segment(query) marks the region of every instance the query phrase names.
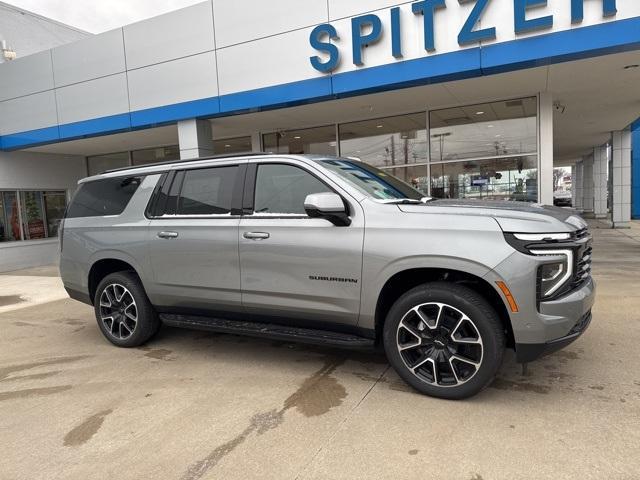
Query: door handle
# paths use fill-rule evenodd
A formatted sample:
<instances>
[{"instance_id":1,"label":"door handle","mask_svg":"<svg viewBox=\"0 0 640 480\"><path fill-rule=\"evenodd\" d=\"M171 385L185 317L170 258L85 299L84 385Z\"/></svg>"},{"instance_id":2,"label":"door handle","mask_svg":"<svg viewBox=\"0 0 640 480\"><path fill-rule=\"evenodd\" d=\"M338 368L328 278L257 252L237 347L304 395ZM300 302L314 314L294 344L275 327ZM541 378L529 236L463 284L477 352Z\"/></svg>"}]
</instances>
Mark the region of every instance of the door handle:
<instances>
[{"instance_id":1,"label":"door handle","mask_svg":"<svg viewBox=\"0 0 640 480\"><path fill-rule=\"evenodd\" d=\"M178 237L179 236L178 232L170 231L162 231L157 234L158 238L167 239L173 239Z\"/></svg>"},{"instance_id":2,"label":"door handle","mask_svg":"<svg viewBox=\"0 0 640 480\"><path fill-rule=\"evenodd\" d=\"M266 232L246 232L242 235L245 239L258 240L264 240L269 238L270 234Z\"/></svg>"}]
</instances>

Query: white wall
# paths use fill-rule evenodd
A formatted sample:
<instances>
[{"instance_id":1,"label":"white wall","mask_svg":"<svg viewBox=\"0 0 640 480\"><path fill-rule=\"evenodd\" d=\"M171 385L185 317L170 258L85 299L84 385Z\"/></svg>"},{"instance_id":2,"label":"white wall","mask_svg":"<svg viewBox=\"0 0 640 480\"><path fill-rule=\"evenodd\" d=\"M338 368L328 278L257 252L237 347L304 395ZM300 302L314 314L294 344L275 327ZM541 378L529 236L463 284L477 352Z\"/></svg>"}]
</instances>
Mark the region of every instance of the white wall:
<instances>
[{"instance_id":1,"label":"white wall","mask_svg":"<svg viewBox=\"0 0 640 480\"><path fill-rule=\"evenodd\" d=\"M86 175L85 157L41 154L26 152L0 152L0 190L65 190L69 198L73 194L77 186L77 181ZM0 243L0 272L35 266L47 265L57 262L58 250L58 239L51 239Z\"/></svg>"}]
</instances>

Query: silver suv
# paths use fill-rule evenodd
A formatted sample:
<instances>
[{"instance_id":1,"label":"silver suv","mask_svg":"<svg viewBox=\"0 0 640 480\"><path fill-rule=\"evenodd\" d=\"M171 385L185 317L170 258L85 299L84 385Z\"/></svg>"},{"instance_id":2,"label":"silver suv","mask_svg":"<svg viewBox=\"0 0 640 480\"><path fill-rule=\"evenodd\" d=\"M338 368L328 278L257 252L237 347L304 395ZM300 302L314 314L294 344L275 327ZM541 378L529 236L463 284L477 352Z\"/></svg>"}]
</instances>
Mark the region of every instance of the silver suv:
<instances>
[{"instance_id":1,"label":"silver suv","mask_svg":"<svg viewBox=\"0 0 640 480\"><path fill-rule=\"evenodd\" d=\"M60 271L69 296L94 306L98 326L109 341L120 347L135 347L147 341L159 330L160 324L355 348L381 346L398 374L420 393L456 400L476 394L493 381L506 348L514 349L518 361L524 363L569 344L584 332L590 321L595 288L591 275L591 238L585 222L569 210L535 204L431 199L385 172L355 160L335 157L259 154L162 164L111 171L81 181L62 226Z\"/></svg>"}]
</instances>

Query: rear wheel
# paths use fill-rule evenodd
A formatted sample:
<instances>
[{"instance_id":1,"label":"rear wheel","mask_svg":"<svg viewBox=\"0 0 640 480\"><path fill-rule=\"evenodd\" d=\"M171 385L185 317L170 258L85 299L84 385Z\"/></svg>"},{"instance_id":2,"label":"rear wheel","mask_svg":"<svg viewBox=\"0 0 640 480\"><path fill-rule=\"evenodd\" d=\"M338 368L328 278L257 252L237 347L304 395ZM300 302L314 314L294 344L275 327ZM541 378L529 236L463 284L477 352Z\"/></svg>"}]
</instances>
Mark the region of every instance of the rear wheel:
<instances>
[{"instance_id":1,"label":"rear wheel","mask_svg":"<svg viewBox=\"0 0 640 480\"><path fill-rule=\"evenodd\" d=\"M136 347L146 342L158 331L160 324L158 317L145 292L137 275L131 272L116 272L107 276L101 281L96 290L94 302L95 315L100 329L105 337L112 343L120 347Z\"/></svg>"},{"instance_id":2,"label":"rear wheel","mask_svg":"<svg viewBox=\"0 0 640 480\"><path fill-rule=\"evenodd\" d=\"M391 308L384 325L383 336L385 351L392 366L403 379L421 393L446 399L461 399L475 395L491 383L501 365L505 342L505 334L500 320L495 311L484 298L474 291L462 285L443 282L435 282L416 287L399 298Z\"/></svg>"}]
</instances>

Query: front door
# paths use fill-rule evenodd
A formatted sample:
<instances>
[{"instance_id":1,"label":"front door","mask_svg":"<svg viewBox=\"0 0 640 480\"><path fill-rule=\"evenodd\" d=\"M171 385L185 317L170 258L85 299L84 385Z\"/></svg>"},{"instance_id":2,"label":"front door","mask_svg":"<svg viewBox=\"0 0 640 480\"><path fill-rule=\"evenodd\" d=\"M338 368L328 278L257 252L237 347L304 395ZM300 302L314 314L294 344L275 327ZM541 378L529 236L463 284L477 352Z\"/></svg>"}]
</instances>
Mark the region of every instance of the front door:
<instances>
[{"instance_id":1,"label":"front door","mask_svg":"<svg viewBox=\"0 0 640 480\"><path fill-rule=\"evenodd\" d=\"M238 236L240 216L232 213L234 189L242 185L241 168L237 165L224 165L208 168L191 169L178 172L170 185L165 185L165 191L159 196L167 204L161 213L150 220L148 244L150 250L149 254L154 280L150 293L153 302L161 307L172 307L179 310L189 309L226 312L241 310L240 271L238 248Z\"/></svg>"},{"instance_id":2,"label":"front door","mask_svg":"<svg viewBox=\"0 0 640 480\"><path fill-rule=\"evenodd\" d=\"M353 212L351 226L339 227L324 219L307 217L304 208L304 200L308 194L335 191L326 179L321 180L321 174L302 164L268 162L249 166L244 198L249 198L251 204L240 222L239 235L241 268L242 300L245 311L254 315L285 319L299 319L302 326L305 321L356 325L359 313L364 226L363 217L358 202L348 201ZM254 197L245 192L253 190L253 184L255 188Z\"/></svg>"}]
</instances>

